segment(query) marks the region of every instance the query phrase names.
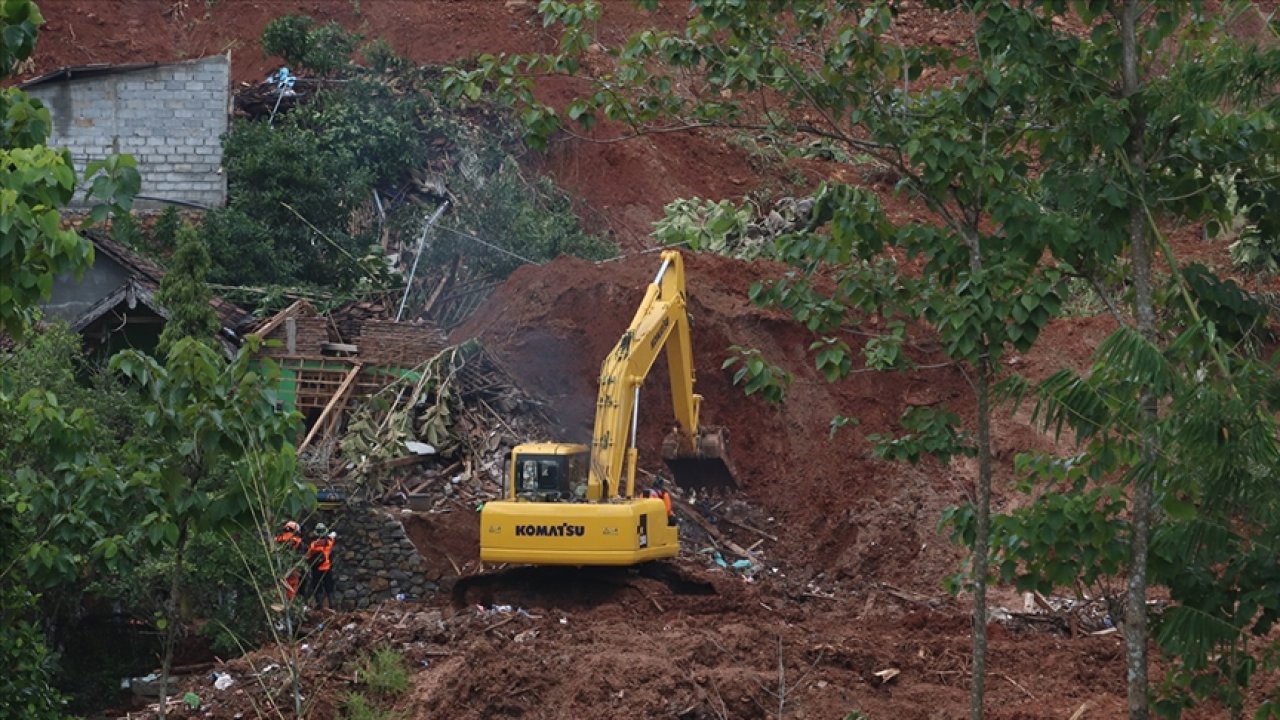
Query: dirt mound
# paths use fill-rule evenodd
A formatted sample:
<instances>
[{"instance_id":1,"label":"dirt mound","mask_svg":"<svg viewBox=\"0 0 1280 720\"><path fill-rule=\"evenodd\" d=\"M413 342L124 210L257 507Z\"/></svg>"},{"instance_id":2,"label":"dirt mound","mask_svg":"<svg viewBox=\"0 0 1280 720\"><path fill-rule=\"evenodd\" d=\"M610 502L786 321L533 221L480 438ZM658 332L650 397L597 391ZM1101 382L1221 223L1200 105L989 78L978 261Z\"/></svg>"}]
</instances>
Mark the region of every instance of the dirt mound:
<instances>
[{"instance_id":1,"label":"dirt mound","mask_svg":"<svg viewBox=\"0 0 1280 720\"><path fill-rule=\"evenodd\" d=\"M610 584L628 599L599 605L471 606L452 611L408 603L390 603L371 611L326 617L303 626L299 660L308 718L337 718L346 692L368 692L356 671L362 655L384 646L399 650L414 672L407 695L377 701L409 718L574 717L695 718L838 718L859 709L869 717L949 718L962 716L967 705L968 622L954 607L872 591L855 608L837 601L791 604L760 587L742 586L740 580L684 561L678 572L715 587L716 594L688 598L637 572L617 573ZM1123 712L1122 644L1116 636L1071 639L996 626L993 630L988 717L998 720L1063 719L1088 703L1087 717L1116 717ZM194 712L176 706L170 716L227 720L290 707L285 657L269 647L178 683L180 691L198 694L203 706ZM219 675L229 675L233 684L220 690L212 686Z\"/></svg>"}]
</instances>

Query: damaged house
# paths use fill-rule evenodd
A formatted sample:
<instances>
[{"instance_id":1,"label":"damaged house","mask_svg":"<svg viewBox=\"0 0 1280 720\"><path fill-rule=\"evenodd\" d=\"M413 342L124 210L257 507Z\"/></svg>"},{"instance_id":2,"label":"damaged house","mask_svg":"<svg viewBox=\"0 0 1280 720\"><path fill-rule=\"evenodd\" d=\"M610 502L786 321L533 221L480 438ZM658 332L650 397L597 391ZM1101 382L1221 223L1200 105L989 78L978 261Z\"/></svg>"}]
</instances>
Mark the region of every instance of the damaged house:
<instances>
[{"instance_id":1,"label":"damaged house","mask_svg":"<svg viewBox=\"0 0 1280 720\"><path fill-rule=\"evenodd\" d=\"M78 278L70 273L55 279L49 301L43 305L45 321L63 320L84 339L86 349L92 354L105 357L124 349L154 350L169 314L155 298L165 272L162 268L113 240L101 231L89 230L82 233L94 246L94 263ZM253 319L249 313L224 299L214 297L210 302L222 328L217 339L229 355L238 345L237 328Z\"/></svg>"}]
</instances>

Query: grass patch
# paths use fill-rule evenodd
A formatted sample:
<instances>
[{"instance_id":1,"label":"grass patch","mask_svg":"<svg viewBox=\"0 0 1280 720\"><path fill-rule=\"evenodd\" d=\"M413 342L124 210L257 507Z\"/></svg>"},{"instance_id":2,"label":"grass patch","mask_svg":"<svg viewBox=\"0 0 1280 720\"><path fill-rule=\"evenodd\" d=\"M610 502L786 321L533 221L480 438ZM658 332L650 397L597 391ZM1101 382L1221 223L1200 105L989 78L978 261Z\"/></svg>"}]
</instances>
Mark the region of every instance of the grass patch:
<instances>
[{"instance_id":1,"label":"grass patch","mask_svg":"<svg viewBox=\"0 0 1280 720\"><path fill-rule=\"evenodd\" d=\"M382 648L362 658L356 673L357 681L363 683L370 693L382 697L393 697L401 695L407 691L409 683L409 669L401 654L390 648Z\"/></svg>"}]
</instances>

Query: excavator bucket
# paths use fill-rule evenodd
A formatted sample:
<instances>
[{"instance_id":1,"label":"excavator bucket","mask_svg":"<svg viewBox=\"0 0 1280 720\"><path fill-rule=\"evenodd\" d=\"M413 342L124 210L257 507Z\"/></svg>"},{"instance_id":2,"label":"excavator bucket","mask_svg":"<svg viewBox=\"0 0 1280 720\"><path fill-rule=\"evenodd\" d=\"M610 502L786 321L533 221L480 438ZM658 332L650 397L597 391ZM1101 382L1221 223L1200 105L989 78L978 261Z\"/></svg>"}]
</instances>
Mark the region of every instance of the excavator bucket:
<instances>
[{"instance_id":1,"label":"excavator bucket","mask_svg":"<svg viewBox=\"0 0 1280 720\"><path fill-rule=\"evenodd\" d=\"M675 483L683 488L713 490L733 490L739 487L736 474L729 460L727 447L728 430L718 427L704 427L692 442L677 429L665 438L662 447L662 457L673 475Z\"/></svg>"}]
</instances>

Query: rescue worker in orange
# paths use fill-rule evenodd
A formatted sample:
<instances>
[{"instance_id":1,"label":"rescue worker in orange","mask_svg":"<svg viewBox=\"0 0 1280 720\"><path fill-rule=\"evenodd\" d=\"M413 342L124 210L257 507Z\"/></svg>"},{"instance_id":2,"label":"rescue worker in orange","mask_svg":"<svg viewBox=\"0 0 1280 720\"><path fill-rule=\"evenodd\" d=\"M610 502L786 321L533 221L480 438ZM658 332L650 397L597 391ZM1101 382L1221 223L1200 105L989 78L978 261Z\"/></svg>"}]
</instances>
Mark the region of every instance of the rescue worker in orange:
<instances>
[{"instance_id":1,"label":"rescue worker in orange","mask_svg":"<svg viewBox=\"0 0 1280 720\"><path fill-rule=\"evenodd\" d=\"M644 494L646 497L662 499L667 513L668 525L672 526L677 523L674 516L672 500L669 492L665 490L663 477L657 476L652 483L650 488Z\"/></svg>"},{"instance_id":2,"label":"rescue worker in orange","mask_svg":"<svg viewBox=\"0 0 1280 720\"><path fill-rule=\"evenodd\" d=\"M332 572L332 556L336 540L336 532L330 532L325 524L321 523L315 527L316 538L309 544L306 557L311 569L310 586L310 595L314 600L319 594L323 594L323 609L330 610L333 603L334 582Z\"/></svg>"},{"instance_id":3,"label":"rescue worker in orange","mask_svg":"<svg viewBox=\"0 0 1280 720\"><path fill-rule=\"evenodd\" d=\"M303 539L299 524L291 519L283 524L281 532L275 536L275 541L287 553L286 560L288 564L288 570L283 580L286 590L286 596L288 600L293 600L298 591L302 576L301 570L296 562L303 553Z\"/></svg>"}]
</instances>

